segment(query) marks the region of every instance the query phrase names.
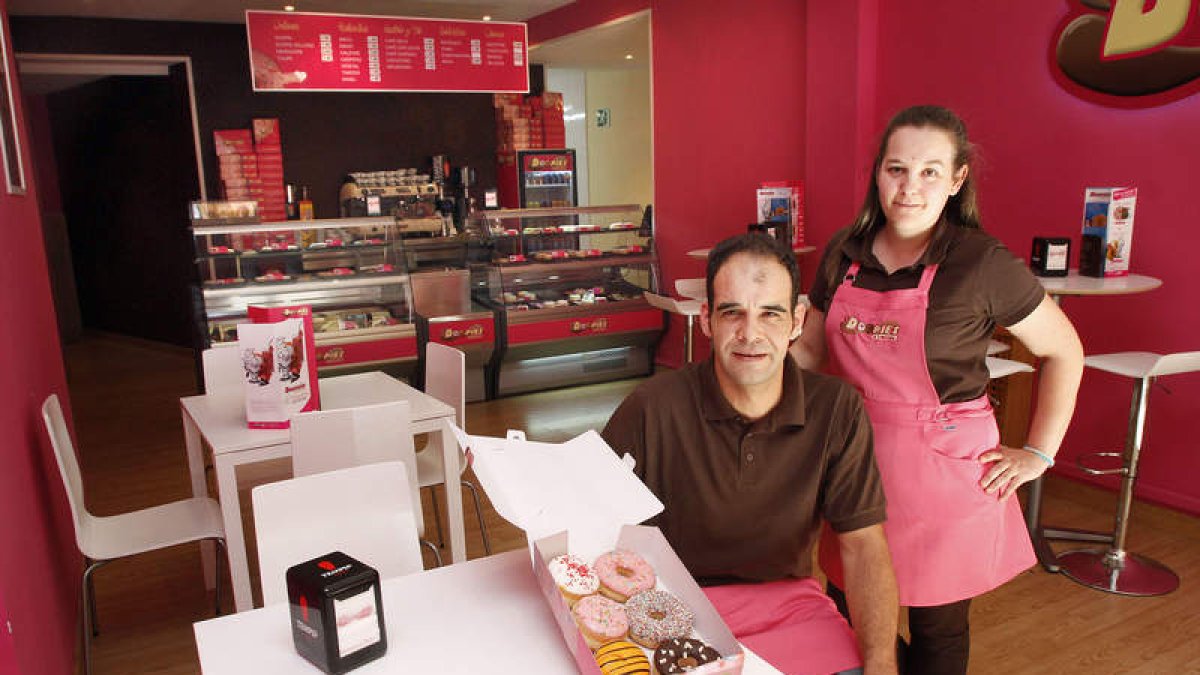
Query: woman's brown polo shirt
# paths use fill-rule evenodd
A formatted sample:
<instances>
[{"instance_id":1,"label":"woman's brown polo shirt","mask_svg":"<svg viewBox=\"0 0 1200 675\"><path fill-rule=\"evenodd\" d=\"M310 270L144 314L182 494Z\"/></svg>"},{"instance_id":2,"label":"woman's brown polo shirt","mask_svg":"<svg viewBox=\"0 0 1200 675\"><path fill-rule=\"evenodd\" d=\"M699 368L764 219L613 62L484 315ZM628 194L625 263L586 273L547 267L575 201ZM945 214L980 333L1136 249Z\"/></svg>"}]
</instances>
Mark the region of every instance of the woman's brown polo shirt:
<instances>
[{"instance_id":1,"label":"woman's brown polo shirt","mask_svg":"<svg viewBox=\"0 0 1200 675\"><path fill-rule=\"evenodd\" d=\"M618 408L601 434L618 454L630 453L637 462L635 472L666 506L663 512L649 523L660 527L684 564L700 583L771 580L811 576L811 556L822 517L837 531L850 531L882 522L885 518L884 495L872 452L872 431L858 393L842 380L801 370L791 358L785 359L782 399L768 415L754 422L745 422L722 395L711 360L658 375L639 386Z\"/></svg>"}]
</instances>

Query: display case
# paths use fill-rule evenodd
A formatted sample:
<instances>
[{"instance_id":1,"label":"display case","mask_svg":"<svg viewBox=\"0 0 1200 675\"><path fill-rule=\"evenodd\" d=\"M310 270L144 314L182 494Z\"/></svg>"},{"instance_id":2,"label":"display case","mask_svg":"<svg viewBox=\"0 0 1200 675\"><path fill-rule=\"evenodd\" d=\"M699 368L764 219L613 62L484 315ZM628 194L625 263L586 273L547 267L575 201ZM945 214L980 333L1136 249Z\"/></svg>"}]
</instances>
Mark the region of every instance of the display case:
<instances>
[{"instance_id":1,"label":"display case","mask_svg":"<svg viewBox=\"0 0 1200 675\"><path fill-rule=\"evenodd\" d=\"M427 373L424 367L425 344L435 342L457 348L465 354L465 393L467 401L479 401L488 397L496 363L497 348L496 309L491 304L481 303L472 291L471 266L485 265L490 259L490 247L486 240L466 235L448 237L410 238L403 239L401 248L411 281L423 376Z\"/></svg>"},{"instance_id":2,"label":"display case","mask_svg":"<svg viewBox=\"0 0 1200 675\"><path fill-rule=\"evenodd\" d=\"M653 245L652 226L638 205L487 211L475 213L468 222L468 232L488 242L487 261L472 265L472 290L477 302L496 310L501 347L491 393L500 395L649 374L653 367L653 351L665 328L665 314L647 303L641 294L658 291L658 271Z\"/></svg>"},{"instance_id":3,"label":"display case","mask_svg":"<svg viewBox=\"0 0 1200 675\"><path fill-rule=\"evenodd\" d=\"M393 217L357 218L259 223L245 218L204 218L194 209L192 223L198 279L196 314L201 346L237 341L236 324L245 323L248 305L307 305L312 306L318 371L345 371L382 367L401 377L410 377L417 364L417 331L414 319L411 283L399 242L397 222Z\"/></svg>"}]
</instances>

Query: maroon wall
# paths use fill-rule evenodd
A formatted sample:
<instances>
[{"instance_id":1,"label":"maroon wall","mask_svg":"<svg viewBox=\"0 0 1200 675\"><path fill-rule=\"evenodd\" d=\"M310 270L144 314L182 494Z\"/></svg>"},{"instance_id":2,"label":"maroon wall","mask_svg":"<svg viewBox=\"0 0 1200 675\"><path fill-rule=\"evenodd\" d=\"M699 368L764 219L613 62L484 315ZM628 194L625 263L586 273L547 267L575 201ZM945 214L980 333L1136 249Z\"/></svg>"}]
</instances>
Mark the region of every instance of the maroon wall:
<instances>
[{"instance_id":1,"label":"maroon wall","mask_svg":"<svg viewBox=\"0 0 1200 675\"><path fill-rule=\"evenodd\" d=\"M14 637L11 645L0 644L0 673L60 675L72 671L74 658L77 578L81 559L75 550L70 515L53 455L40 422L40 404L53 391L65 397L66 383L50 289L32 167L26 153L25 170L30 190L24 195L11 195L0 185L0 221L6 243L0 250L0 314L7 318L0 330L0 457L0 579L1 618L12 623ZM14 92L22 147L29 148L19 90ZM0 0L0 26L7 34L7 0ZM15 72L11 57L5 70Z\"/></svg>"},{"instance_id":2,"label":"maroon wall","mask_svg":"<svg viewBox=\"0 0 1200 675\"><path fill-rule=\"evenodd\" d=\"M730 3L719 0L652 0L647 2L599 0L572 4L529 21L531 41L544 41L650 7L651 11L654 169L654 204L657 243L663 280L671 290L675 278L704 276L704 263L686 256L688 250L708 247L723 237L742 231L756 219L755 190L763 180L796 180L804 177L805 117L805 3L794 0L765 0L749 3ZM659 350L659 361L677 366L682 360L682 319L673 316L672 327ZM707 354L707 343L698 332L696 359Z\"/></svg>"},{"instance_id":3,"label":"maroon wall","mask_svg":"<svg viewBox=\"0 0 1200 675\"><path fill-rule=\"evenodd\" d=\"M809 3L809 39L829 65L861 57L854 44L874 41L878 57L856 80L833 83L820 95L810 90L809 120L854 115L865 123L855 126L843 124L834 139L814 131L808 154L814 239L823 241L854 212L861 191L824 190L818 185L860 185L869 169L870 149L887 118L903 106L928 102L945 104L962 113L982 154L977 168L986 228L1026 258L1033 236L1072 236L1077 251L1084 186L1133 185L1140 191L1131 258L1131 271L1162 278L1164 287L1145 295L1066 299L1063 307L1078 328L1087 354L1135 350L1165 352L1196 350L1200 321L1195 298L1200 285L1187 270L1189 253L1200 247L1194 196L1200 143L1195 120L1200 119L1200 94L1152 107L1111 107L1067 93L1056 81L1049 56L1060 22L1074 3L1018 0L1008 3L961 3L948 0L901 4L859 0L832 11L822 3ZM1200 375L1167 377L1152 392L1138 496L1200 514L1200 489L1192 478L1200 472L1200 455L1194 451L1190 423L1200 411ZM1086 451L1119 450L1124 437L1131 385L1129 380L1088 369L1057 472L1082 479L1070 458ZM864 146L868 149L850 166L845 163L846 148ZM858 11L859 22L847 25L845 15ZM855 101L853 109L838 109L845 98ZM813 173L818 166L831 168L830 176Z\"/></svg>"}]
</instances>

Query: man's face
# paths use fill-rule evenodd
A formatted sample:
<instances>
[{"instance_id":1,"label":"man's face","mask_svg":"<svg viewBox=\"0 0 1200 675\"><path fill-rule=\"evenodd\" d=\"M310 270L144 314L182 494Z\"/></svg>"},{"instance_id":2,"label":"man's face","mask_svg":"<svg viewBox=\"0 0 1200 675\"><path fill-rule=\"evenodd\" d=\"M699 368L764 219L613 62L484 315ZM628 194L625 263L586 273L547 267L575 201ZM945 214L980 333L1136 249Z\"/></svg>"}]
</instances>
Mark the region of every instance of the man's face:
<instances>
[{"instance_id":1,"label":"man's face","mask_svg":"<svg viewBox=\"0 0 1200 675\"><path fill-rule=\"evenodd\" d=\"M753 388L780 382L784 359L788 357L788 344L799 335L803 321L804 307L799 304L794 311L790 309L793 302L790 277L783 265L770 257L738 252L728 259L715 276L712 290L713 306L703 305L701 313L701 328L712 341L718 378L723 388L739 388L747 392Z\"/></svg>"}]
</instances>

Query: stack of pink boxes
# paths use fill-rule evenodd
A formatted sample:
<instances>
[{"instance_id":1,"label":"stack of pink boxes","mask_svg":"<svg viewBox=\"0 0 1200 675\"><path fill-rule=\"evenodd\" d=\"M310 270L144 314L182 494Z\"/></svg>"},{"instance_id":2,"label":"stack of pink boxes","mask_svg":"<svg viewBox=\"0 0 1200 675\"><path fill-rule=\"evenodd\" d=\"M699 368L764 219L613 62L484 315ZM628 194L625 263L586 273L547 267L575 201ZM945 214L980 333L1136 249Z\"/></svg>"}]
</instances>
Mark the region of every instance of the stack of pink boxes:
<instances>
[{"instance_id":1,"label":"stack of pink boxes","mask_svg":"<svg viewBox=\"0 0 1200 675\"><path fill-rule=\"evenodd\" d=\"M253 200L257 202L259 218L265 222L281 221L286 220L286 198L284 184L282 153L278 118L253 119L253 130L246 129L214 130L214 137L221 180L221 195L224 200Z\"/></svg>"},{"instance_id":2,"label":"stack of pink boxes","mask_svg":"<svg viewBox=\"0 0 1200 675\"><path fill-rule=\"evenodd\" d=\"M282 221L287 219L282 151L279 120L275 118L253 119L254 150L257 157L259 185L261 192L257 195L260 218L264 221Z\"/></svg>"},{"instance_id":3,"label":"stack of pink boxes","mask_svg":"<svg viewBox=\"0 0 1200 675\"><path fill-rule=\"evenodd\" d=\"M547 92L539 96L501 93L494 94L494 101L497 129L497 163L498 185L501 195L501 202L507 206L518 207L518 188L516 184L517 150L561 149L566 147L563 97L561 93Z\"/></svg>"}]
</instances>

